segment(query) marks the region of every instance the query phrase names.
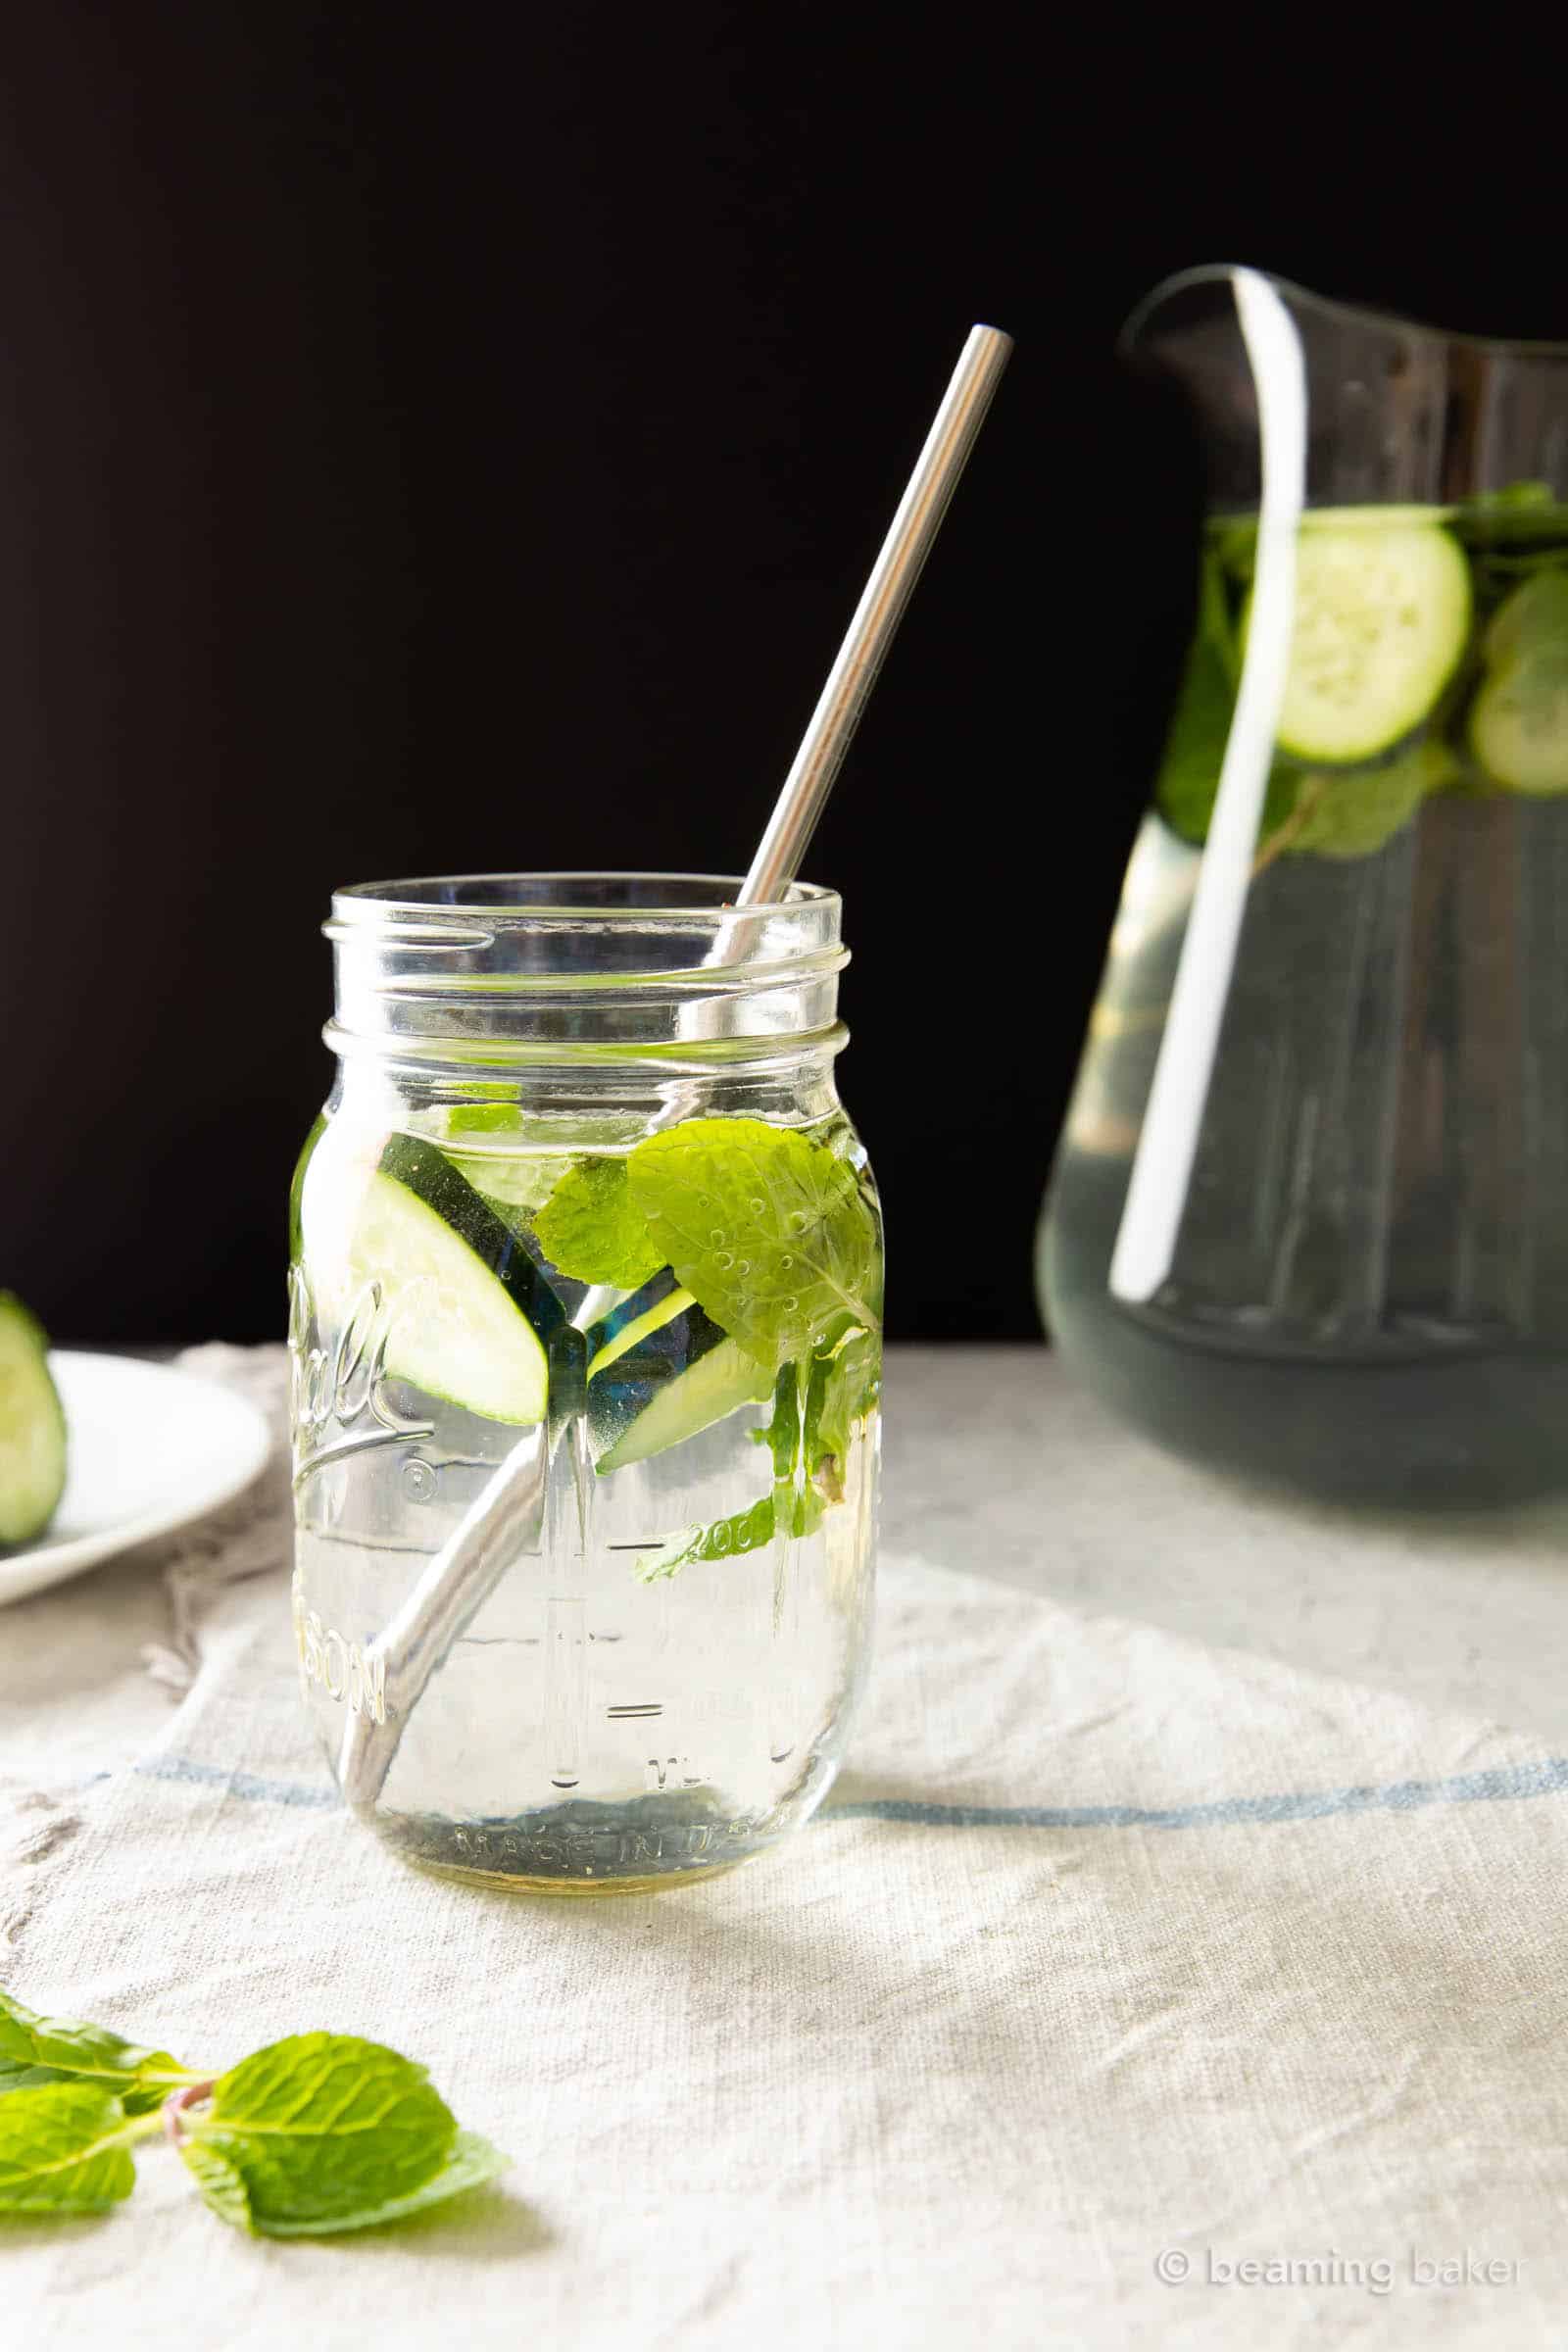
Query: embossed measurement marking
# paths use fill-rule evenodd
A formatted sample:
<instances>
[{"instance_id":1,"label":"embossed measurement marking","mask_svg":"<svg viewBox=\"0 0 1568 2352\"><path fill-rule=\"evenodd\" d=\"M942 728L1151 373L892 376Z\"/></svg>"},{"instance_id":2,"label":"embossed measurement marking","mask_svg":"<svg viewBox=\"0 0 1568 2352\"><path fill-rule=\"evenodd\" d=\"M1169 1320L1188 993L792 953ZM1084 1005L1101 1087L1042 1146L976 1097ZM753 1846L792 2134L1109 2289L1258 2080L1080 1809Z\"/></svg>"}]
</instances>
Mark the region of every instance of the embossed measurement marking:
<instances>
[{"instance_id":1,"label":"embossed measurement marking","mask_svg":"<svg viewBox=\"0 0 1568 2352\"><path fill-rule=\"evenodd\" d=\"M588 1700L585 1614L587 1602L580 1596L550 1597L547 1608L546 1660L546 1723L552 1786L564 1789L577 1787L580 1775L582 1740Z\"/></svg>"},{"instance_id":2,"label":"embossed measurement marking","mask_svg":"<svg viewBox=\"0 0 1568 2352\"><path fill-rule=\"evenodd\" d=\"M606 1708L606 1716L612 1720L625 1720L649 1718L661 1716L663 1710L662 1702L651 1702L644 1704L629 1704L612 1705Z\"/></svg>"}]
</instances>

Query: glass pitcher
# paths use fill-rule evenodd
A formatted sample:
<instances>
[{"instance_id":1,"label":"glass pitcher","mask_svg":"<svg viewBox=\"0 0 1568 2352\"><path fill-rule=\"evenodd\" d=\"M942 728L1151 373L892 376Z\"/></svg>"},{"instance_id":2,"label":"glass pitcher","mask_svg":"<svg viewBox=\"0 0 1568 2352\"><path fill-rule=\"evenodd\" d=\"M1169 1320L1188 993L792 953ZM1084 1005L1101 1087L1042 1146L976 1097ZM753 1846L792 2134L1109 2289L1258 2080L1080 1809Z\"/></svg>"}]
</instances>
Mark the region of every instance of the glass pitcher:
<instances>
[{"instance_id":1,"label":"glass pitcher","mask_svg":"<svg viewBox=\"0 0 1568 2352\"><path fill-rule=\"evenodd\" d=\"M1134 848L1042 1226L1038 1266L1048 1327L1070 1364L1113 1408L1181 1453L1316 1494L1415 1504L1502 1501L1568 1486L1568 347L1478 341L1329 302L1249 270L1209 268L1168 281L1129 322L1128 355L1179 381L1196 415L1207 479L1197 622L1150 809Z\"/></svg>"}]
</instances>

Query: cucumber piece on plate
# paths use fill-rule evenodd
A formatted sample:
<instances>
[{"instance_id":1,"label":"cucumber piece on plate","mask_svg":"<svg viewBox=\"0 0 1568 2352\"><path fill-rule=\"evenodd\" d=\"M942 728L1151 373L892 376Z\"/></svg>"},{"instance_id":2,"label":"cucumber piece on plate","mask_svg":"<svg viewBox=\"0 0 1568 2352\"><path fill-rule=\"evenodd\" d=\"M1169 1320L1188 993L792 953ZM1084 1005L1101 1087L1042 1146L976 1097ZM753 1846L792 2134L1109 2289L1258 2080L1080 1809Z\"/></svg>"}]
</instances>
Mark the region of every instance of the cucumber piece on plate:
<instances>
[{"instance_id":1,"label":"cucumber piece on plate","mask_svg":"<svg viewBox=\"0 0 1568 2352\"><path fill-rule=\"evenodd\" d=\"M1298 533L1295 623L1277 742L1284 753L1314 764L1347 765L1377 758L1399 744L1430 712L1452 678L1464 653L1473 614L1470 576L1463 555L1449 532L1437 523L1404 519L1390 524L1372 508L1360 521L1343 510L1330 524L1306 520Z\"/></svg>"},{"instance_id":2,"label":"cucumber piece on plate","mask_svg":"<svg viewBox=\"0 0 1568 2352\"><path fill-rule=\"evenodd\" d=\"M1472 707L1469 727L1470 747L1488 775L1510 790L1530 795L1550 795L1568 790L1568 572L1548 569L1525 581L1500 605L1488 629L1483 650L1488 672Z\"/></svg>"},{"instance_id":3,"label":"cucumber piece on plate","mask_svg":"<svg viewBox=\"0 0 1568 2352\"><path fill-rule=\"evenodd\" d=\"M301 1236L308 1279L321 1303L345 1314L371 1282L378 1283L389 1316L384 1368L394 1377L483 1417L520 1427L545 1420L550 1393L549 1342L565 1321L564 1309L513 1226L494 1211L437 1147L414 1136L396 1135L371 1164L334 1159L328 1140L306 1172L301 1203Z\"/></svg>"},{"instance_id":4,"label":"cucumber piece on plate","mask_svg":"<svg viewBox=\"0 0 1568 2352\"><path fill-rule=\"evenodd\" d=\"M773 1378L677 1287L665 1268L589 1332L590 1375L587 1386L589 1431L598 1473L604 1475L647 1459L702 1432L746 1403L766 1401L773 1393Z\"/></svg>"},{"instance_id":5,"label":"cucumber piece on plate","mask_svg":"<svg viewBox=\"0 0 1568 2352\"><path fill-rule=\"evenodd\" d=\"M67 1433L64 1413L48 1366L46 1337L36 1320L13 1294L0 1291L0 1546L27 1544L44 1533L58 1505L66 1481Z\"/></svg>"}]
</instances>

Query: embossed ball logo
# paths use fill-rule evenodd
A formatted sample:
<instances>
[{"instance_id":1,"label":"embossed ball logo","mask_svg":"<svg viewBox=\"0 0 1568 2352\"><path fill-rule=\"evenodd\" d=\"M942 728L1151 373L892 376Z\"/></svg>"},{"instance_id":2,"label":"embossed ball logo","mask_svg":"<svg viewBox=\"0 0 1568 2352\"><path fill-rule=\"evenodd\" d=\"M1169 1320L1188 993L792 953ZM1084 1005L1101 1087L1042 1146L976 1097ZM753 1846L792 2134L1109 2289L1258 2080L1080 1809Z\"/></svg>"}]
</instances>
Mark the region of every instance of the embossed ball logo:
<instances>
[{"instance_id":1,"label":"embossed ball logo","mask_svg":"<svg viewBox=\"0 0 1568 2352\"><path fill-rule=\"evenodd\" d=\"M389 1388L387 1358L394 1326L394 1314L381 1282L373 1277L353 1297L334 1345L320 1345L319 1323L303 1267L295 1266L289 1276L290 1305L288 1343L290 1356L294 1473L299 1481L326 1461L372 1446L416 1442L434 1434L432 1422L403 1413ZM409 1489L413 1499L430 1499L438 1483L431 1465L419 1463L408 1467L423 1474Z\"/></svg>"}]
</instances>

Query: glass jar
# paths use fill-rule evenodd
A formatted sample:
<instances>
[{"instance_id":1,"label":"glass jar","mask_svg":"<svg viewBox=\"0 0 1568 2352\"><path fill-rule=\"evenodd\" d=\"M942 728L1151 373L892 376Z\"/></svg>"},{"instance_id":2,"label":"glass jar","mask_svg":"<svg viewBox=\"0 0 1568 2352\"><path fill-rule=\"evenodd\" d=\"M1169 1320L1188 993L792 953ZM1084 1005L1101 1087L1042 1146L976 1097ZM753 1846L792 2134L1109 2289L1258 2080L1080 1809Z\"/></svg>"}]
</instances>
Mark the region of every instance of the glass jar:
<instances>
[{"instance_id":1,"label":"glass jar","mask_svg":"<svg viewBox=\"0 0 1568 2352\"><path fill-rule=\"evenodd\" d=\"M733 913L734 882L706 877L595 874L470 877L366 885L333 896L336 1084L297 1169L291 1213L290 1334L296 1531L294 1620L303 1693L354 1811L410 1861L511 1887L570 1892L648 1890L706 1876L765 1850L808 1818L832 1783L864 1669L870 1626L879 1423L881 1227L866 1157L835 1092L841 903L833 893L796 884L783 904Z\"/></svg>"}]
</instances>

